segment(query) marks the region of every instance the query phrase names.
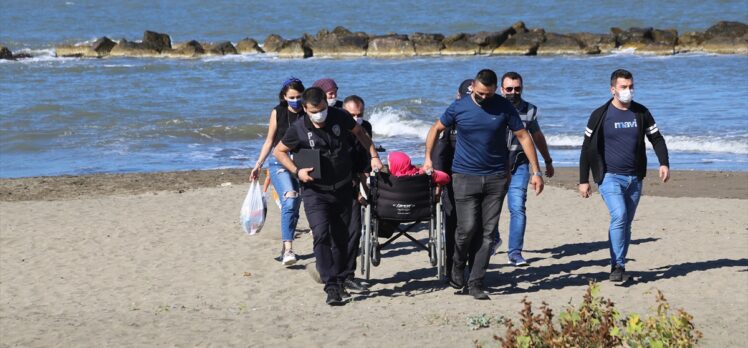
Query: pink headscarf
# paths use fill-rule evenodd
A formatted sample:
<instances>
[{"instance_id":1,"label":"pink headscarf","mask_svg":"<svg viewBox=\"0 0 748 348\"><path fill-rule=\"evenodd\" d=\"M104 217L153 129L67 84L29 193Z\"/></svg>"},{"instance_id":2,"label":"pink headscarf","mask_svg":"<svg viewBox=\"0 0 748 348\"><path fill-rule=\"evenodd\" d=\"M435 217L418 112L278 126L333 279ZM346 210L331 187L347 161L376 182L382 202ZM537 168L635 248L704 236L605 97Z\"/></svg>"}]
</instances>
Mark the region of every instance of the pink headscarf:
<instances>
[{"instance_id":1,"label":"pink headscarf","mask_svg":"<svg viewBox=\"0 0 748 348\"><path fill-rule=\"evenodd\" d=\"M401 152L390 152L388 156L389 170L391 175L396 176L411 176L425 173L424 169L419 169L412 165L410 157L406 154ZM450 181L450 176L443 171L433 170L432 178L437 185L447 185Z\"/></svg>"}]
</instances>

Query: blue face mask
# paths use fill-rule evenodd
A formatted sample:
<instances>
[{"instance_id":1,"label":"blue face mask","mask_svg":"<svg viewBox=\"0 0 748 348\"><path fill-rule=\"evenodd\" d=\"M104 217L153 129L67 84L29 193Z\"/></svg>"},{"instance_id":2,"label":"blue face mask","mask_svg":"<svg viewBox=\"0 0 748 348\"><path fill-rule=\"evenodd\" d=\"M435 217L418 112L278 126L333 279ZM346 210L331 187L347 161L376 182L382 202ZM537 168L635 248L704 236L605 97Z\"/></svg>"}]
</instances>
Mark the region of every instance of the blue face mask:
<instances>
[{"instance_id":1,"label":"blue face mask","mask_svg":"<svg viewBox=\"0 0 748 348\"><path fill-rule=\"evenodd\" d=\"M302 100L300 99L296 99L298 100L289 100L287 101L289 106L294 109L300 109L302 106Z\"/></svg>"}]
</instances>

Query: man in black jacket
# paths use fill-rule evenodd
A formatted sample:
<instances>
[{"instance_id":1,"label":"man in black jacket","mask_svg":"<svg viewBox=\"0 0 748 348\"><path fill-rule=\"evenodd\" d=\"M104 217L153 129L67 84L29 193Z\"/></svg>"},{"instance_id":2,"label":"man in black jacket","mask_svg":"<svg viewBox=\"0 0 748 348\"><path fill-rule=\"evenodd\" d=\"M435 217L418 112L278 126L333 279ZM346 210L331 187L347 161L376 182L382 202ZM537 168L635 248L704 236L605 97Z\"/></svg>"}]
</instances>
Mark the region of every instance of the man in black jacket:
<instances>
[{"instance_id":1,"label":"man in black jacket","mask_svg":"<svg viewBox=\"0 0 748 348\"><path fill-rule=\"evenodd\" d=\"M580 169L579 192L584 199L590 196L589 174L590 170L610 213L609 244L611 259L611 269L610 280L620 282L628 278L625 274L625 261L631 237L631 227L642 190L642 181L646 174L647 160L644 139L645 134L653 146L659 162L659 176L663 183L669 181L669 164L668 153L665 141L648 109L644 106L632 101L634 87L632 74L627 70L619 69L612 73L610 92L614 97L593 112L588 121L580 158Z\"/></svg>"}]
</instances>

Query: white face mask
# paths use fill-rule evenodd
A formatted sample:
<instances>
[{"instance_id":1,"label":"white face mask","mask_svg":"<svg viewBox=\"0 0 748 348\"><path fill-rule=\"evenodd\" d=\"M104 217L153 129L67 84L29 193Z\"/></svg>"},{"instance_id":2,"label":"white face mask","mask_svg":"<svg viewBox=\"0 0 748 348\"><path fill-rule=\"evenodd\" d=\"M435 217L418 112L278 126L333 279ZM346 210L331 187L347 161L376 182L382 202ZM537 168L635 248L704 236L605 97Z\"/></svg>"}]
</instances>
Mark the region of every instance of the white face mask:
<instances>
[{"instance_id":1,"label":"white face mask","mask_svg":"<svg viewBox=\"0 0 748 348\"><path fill-rule=\"evenodd\" d=\"M623 90L617 94L617 98L621 103L626 104L630 103L632 101L634 93L632 89L627 89Z\"/></svg>"},{"instance_id":2,"label":"white face mask","mask_svg":"<svg viewBox=\"0 0 748 348\"><path fill-rule=\"evenodd\" d=\"M358 125L361 125L362 124L364 120L363 117L354 117L355 120Z\"/></svg>"},{"instance_id":3,"label":"white face mask","mask_svg":"<svg viewBox=\"0 0 748 348\"><path fill-rule=\"evenodd\" d=\"M328 114L328 111L329 110L325 109L317 113L310 113L308 114L312 122L319 124L325 122L326 118Z\"/></svg>"},{"instance_id":4,"label":"white face mask","mask_svg":"<svg viewBox=\"0 0 748 348\"><path fill-rule=\"evenodd\" d=\"M337 101L337 99L327 99L327 102L329 106L335 106L335 105Z\"/></svg>"}]
</instances>

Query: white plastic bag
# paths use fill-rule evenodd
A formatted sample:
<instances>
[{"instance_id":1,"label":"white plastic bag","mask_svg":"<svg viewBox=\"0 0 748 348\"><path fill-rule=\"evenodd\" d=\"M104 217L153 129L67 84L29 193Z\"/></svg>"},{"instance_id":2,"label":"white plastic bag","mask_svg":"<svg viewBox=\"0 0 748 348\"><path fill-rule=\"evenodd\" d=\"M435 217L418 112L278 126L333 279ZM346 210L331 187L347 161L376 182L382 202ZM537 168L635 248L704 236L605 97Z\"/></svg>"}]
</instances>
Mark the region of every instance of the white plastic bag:
<instances>
[{"instance_id":1,"label":"white plastic bag","mask_svg":"<svg viewBox=\"0 0 748 348\"><path fill-rule=\"evenodd\" d=\"M255 180L251 184L242 206L240 215L242 227L247 234L253 235L259 232L263 225L265 220L267 209L266 200L261 188L259 182Z\"/></svg>"}]
</instances>

